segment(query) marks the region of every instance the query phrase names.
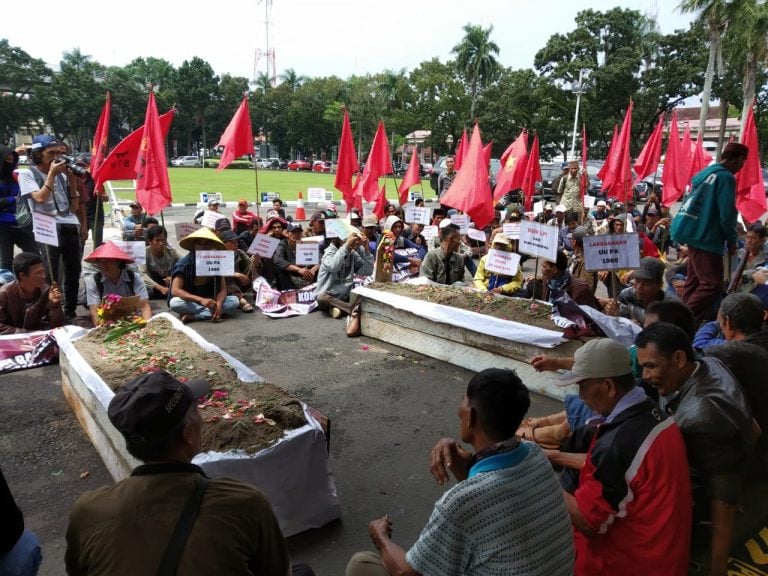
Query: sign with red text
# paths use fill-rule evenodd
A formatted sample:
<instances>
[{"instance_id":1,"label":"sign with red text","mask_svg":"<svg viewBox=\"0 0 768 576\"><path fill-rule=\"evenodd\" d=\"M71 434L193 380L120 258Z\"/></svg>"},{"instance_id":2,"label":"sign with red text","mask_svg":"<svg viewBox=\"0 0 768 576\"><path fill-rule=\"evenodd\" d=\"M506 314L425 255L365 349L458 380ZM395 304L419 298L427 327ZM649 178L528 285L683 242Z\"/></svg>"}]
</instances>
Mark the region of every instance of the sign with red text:
<instances>
[{"instance_id":1,"label":"sign with red text","mask_svg":"<svg viewBox=\"0 0 768 576\"><path fill-rule=\"evenodd\" d=\"M465 214L457 214L451 216L450 219L452 224L459 227L461 235L466 235L469 227L469 216Z\"/></svg>"},{"instance_id":2,"label":"sign with red text","mask_svg":"<svg viewBox=\"0 0 768 576\"><path fill-rule=\"evenodd\" d=\"M59 242L56 224L55 217L46 215L38 212L32 212L33 222L33 231L35 240L40 243L56 247L59 247Z\"/></svg>"},{"instance_id":3,"label":"sign with red text","mask_svg":"<svg viewBox=\"0 0 768 576\"><path fill-rule=\"evenodd\" d=\"M296 265L301 266L311 266L319 263L319 249L320 247L318 243L310 242L303 242L296 245Z\"/></svg>"},{"instance_id":4,"label":"sign with red text","mask_svg":"<svg viewBox=\"0 0 768 576\"><path fill-rule=\"evenodd\" d=\"M506 276L513 276L517 275L521 258L519 254L512 252L507 252L494 249L489 249L485 266L485 270Z\"/></svg>"},{"instance_id":5,"label":"sign with red text","mask_svg":"<svg viewBox=\"0 0 768 576\"><path fill-rule=\"evenodd\" d=\"M176 222L175 227L176 235L179 240L185 237L203 227L201 225L191 222Z\"/></svg>"},{"instance_id":6,"label":"sign with red text","mask_svg":"<svg viewBox=\"0 0 768 576\"><path fill-rule=\"evenodd\" d=\"M196 276L234 276L234 251L226 250L209 250L205 251L195 251L196 263Z\"/></svg>"},{"instance_id":7,"label":"sign with red text","mask_svg":"<svg viewBox=\"0 0 768 576\"><path fill-rule=\"evenodd\" d=\"M631 234L606 234L595 236L585 236L583 240L585 269L589 271L627 269L634 269L639 268L640 262L639 237L635 232Z\"/></svg>"},{"instance_id":8,"label":"sign with red text","mask_svg":"<svg viewBox=\"0 0 768 576\"><path fill-rule=\"evenodd\" d=\"M227 219L225 215L215 211L210 210L206 210L203 215L201 221L202 226L213 229L215 229L215 225L218 220L223 218Z\"/></svg>"},{"instance_id":9,"label":"sign with red text","mask_svg":"<svg viewBox=\"0 0 768 576\"><path fill-rule=\"evenodd\" d=\"M257 234L247 252L252 254L256 254L264 258L272 258L281 240L280 238L275 238L268 235L259 233Z\"/></svg>"},{"instance_id":10,"label":"sign with red text","mask_svg":"<svg viewBox=\"0 0 768 576\"><path fill-rule=\"evenodd\" d=\"M523 253L555 262L558 245L559 231L558 227L530 221L522 221L521 225L518 250Z\"/></svg>"}]
</instances>

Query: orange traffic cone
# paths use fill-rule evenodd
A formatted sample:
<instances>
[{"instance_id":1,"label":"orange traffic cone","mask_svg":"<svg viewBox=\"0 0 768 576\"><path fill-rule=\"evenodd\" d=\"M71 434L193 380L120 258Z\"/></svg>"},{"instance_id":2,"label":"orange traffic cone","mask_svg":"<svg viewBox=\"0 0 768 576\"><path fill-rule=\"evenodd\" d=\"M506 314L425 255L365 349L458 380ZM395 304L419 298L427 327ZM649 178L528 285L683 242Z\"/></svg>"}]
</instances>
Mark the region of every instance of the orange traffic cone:
<instances>
[{"instance_id":1,"label":"orange traffic cone","mask_svg":"<svg viewBox=\"0 0 768 576\"><path fill-rule=\"evenodd\" d=\"M295 220L302 221L306 220L306 216L303 199L303 195L302 191L298 191L298 196L295 215Z\"/></svg>"}]
</instances>

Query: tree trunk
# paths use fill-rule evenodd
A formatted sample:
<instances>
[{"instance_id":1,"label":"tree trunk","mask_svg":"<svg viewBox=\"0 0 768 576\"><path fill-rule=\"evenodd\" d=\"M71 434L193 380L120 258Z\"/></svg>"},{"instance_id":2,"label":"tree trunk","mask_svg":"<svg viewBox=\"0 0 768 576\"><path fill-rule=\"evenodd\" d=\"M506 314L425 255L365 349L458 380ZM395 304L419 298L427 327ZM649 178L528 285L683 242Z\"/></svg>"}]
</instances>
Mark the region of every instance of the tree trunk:
<instances>
[{"instance_id":1,"label":"tree trunk","mask_svg":"<svg viewBox=\"0 0 768 576\"><path fill-rule=\"evenodd\" d=\"M754 103L756 87L756 77L757 59L754 53L749 55L745 68L745 73L743 83L743 105L741 117L741 124L739 134L739 141L741 141L744 133L746 119L749 110Z\"/></svg>"},{"instance_id":2,"label":"tree trunk","mask_svg":"<svg viewBox=\"0 0 768 576\"><path fill-rule=\"evenodd\" d=\"M721 100L721 106L720 123L718 139L718 147L716 151L716 161L720 162L722 150L724 146L725 132L728 114L729 103L726 97Z\"/></svg>"},{"instance_id":3,"label":"tree trunk","mask_svg":"<svg viewBox=\"0 0 768 576\"><path fill-rule=\"evenodd\" d=\"M704 138L707 119L715 66L720 38L720 34L717 30L710 32L710 41L708 61L705 76L705 81L702 93L702 97L699 126L699 132Z\"/></svg>"}]
</instances>

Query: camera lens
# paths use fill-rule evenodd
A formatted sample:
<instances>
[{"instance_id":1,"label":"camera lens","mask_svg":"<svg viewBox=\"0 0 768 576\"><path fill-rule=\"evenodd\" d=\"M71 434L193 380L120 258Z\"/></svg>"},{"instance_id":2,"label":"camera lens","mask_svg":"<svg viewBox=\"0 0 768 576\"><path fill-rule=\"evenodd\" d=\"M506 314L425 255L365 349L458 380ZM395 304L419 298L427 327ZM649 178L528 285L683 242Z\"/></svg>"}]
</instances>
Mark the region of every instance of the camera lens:
<instances>
[{"instance_id":1,"label":"camera lens","mask_svg":"<svg viewBox=\"0 0 768 576\"><path fill-rule=\"evenodd\" d=\"M71 171L77 176L82 178L88 176L88 171L84 168L77 165L74 158L70 156L62 155L61 159L65 161L67 168Z\"/></svg>"}]
</instances>

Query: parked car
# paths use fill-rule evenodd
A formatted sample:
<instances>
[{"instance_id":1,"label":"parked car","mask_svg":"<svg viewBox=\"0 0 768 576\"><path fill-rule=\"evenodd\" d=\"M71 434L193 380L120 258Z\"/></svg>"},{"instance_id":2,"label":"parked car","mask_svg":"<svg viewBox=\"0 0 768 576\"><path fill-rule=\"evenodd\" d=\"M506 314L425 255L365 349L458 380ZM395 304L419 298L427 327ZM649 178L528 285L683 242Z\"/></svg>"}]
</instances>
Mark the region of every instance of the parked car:
<instances>
[{"instance_id":1,"label":"parked car","mask_svg":"<svg viewBox=\"0 0 768 576\"><path fill-rule=\"evenodd\" d=\"M312 165L309 161L305 160L294 160L289 163L287 169L293 171L308 171L312 170Z\"/></svg>"},{"instance_id":2,"label":"parked car","mask_svg":"<svg viewBox=\"0 0 768 576\"><path fill-rule=\"evenodd\" d=\"M555 202L557 194L552 188L552 182L555 177L562 173L561 165L560 163L552 164L546 163L548 164L541 164L540 169L541 167L542 180L536 184L536 191L537 201L541 199L545 200L547 202Z\"/></svg>"},{"instance_id":3,"label":"parked car","mask_svg":"<svg viewBox=\"0 0 768 576\"><path fill-rule=\"evenodd\" d=\"M277 159L270 158L263 158L265 159L261 159L256 162L256 167L260 169L268 169L272 167L272 162Z\"/></svg>"},{"instance_id":4,"label":"parked car","mask_svg":"<svg viewBox=\"0 0 768 576\"><path fill-rule=\"evenodd\" d=\"M329 161L316 161L313 163L312 170L314 172L329 173L333 171L332 170L333 164Z\"/></svg>"},{"instance_id":5,"label":"parked car","mask_svg":"<svg viewBox=\"0 0 768 576\"><path fill-rule=\"evenodd\" d=\"M587 170L590 181L590 188L587 193L599 199L604 199L606 195L602 188L602 181L596 176L604 165L604 161L588 161L587 166ZM640 181L636 181L634 185L634 200L637 202L644 202L650 194L651 190L648 179L645 179ZM660 175L658 176L657 191L661 191L661 180L660 172L656 172ZM636 175L633 169L632 172L633 180L636 180ZM651 183L654 182L653 177L649 176Z\"/></svg>"},{"instance_id":6,"label":"parked car","mask_svg":"<svg viewBox=\"0 0 768 576\"><path fill-rule=\"evenodd\" d=\"M171 160L171 165L178 167L201 167L201 159L197 156L180 156Z\"/></svg>"},{"instance_id":7,"label":"parked car","mask_svg":"<svg viewBox=\"0 0 768 576\"><path fill-rule=\"evenodd\" d=\"M287 160L280 160L278 164L278 169L281 170L286 170L288 169L289 161Z\"/></svg>"}]
</instances>

